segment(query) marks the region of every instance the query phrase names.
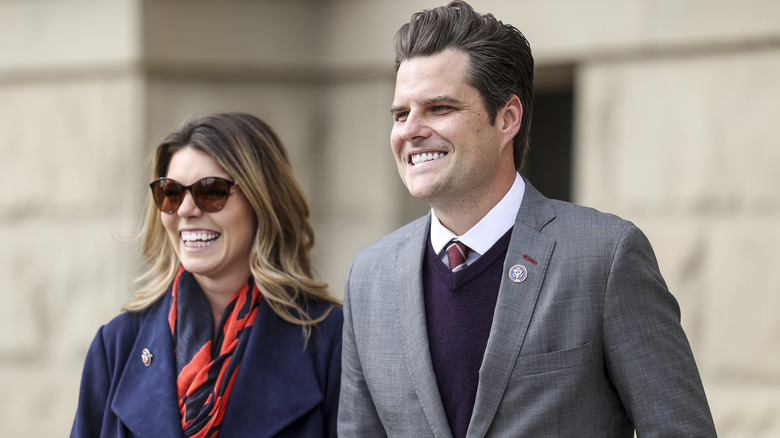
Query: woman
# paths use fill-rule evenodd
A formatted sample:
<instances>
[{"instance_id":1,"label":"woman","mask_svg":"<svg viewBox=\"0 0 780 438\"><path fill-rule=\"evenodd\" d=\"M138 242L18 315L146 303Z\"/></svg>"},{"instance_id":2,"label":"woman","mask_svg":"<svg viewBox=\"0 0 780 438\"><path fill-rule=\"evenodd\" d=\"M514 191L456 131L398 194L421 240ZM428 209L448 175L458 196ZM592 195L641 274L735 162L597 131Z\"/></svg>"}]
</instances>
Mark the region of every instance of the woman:
<instances>
[{"instance_id":1,"label":"woman","mask_svg":"<svg viewBox=\"0 0 780 438\"><path fill-rule=\"evenodd\" d=\"M148 212L142 235L142 252L150 268L138 279L135 294L119 316L100 329L89 350L83 374L79 404L71 436L218 437L275 436L304 437L335 436L340 370L342 310L323 283L314 279L309 254L314 241L306 200L292 173L285 150L270 126L253 116L241 113L218 113L193 120L171 134L156 148Z\"/></svg>"}]
</instances>

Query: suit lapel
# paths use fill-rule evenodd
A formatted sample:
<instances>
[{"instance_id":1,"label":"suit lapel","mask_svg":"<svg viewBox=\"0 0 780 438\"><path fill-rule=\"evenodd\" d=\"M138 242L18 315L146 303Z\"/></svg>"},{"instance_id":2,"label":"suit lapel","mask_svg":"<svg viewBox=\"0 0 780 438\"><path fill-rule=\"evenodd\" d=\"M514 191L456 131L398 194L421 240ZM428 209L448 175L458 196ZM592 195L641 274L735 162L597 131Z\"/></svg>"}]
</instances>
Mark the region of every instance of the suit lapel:
<instances>
[{"instance_id":1,"label":"suit lapel","mask_svg":"<svg viewBox=\"0 0 780 438\"><path fill-rule=\"evenodd\" d=\"M433 435L437 437L452 437L438 388L430 354L426 324L422 274L423 259L429 235L430 215L415 222L406 238L401 241L395 254L396 260L392 266L397 266L398 272L391 276L394 282L389 290L395 291L404 357L409 371L411 380L425 416L432 430Z\"/></svg>"},{"instance_id":2,"label":"suit lapel","mask_svg":"<svg viewBox=\"0 0 780 438\"><path fill-rule=\"evenodd\" d=\"M183 437L178 408L175 369L175 361L173 350L172 334L167 320L168 310L166 300L149 312L144 321L140 323L140 329L117 387L115 396L111 408L120 420L138 437ZM145 366L141 358L143 349L148 349L153 355L150 365ZM167 300L168 296L162 299Z\"/></svg>"},{"instance_id":3,"label":"suit lapel","mask_svg":"<svg viewBox=\"0 0 780 438\"><path fill-rule=\"evenodd\" d=\"M554 219L554 212L548 200L526 181L526 192L514 226L503 269L506 274L502 278L492 325L481 368L475 404L467 436L484 436L489 429L514 367L528 327L549 263L555 244L554 240L541 234L542 227ZM516 265L521 265L526 271L526 275L521 282L512 281L508 272Z\"/></svg>"}]
</instances>

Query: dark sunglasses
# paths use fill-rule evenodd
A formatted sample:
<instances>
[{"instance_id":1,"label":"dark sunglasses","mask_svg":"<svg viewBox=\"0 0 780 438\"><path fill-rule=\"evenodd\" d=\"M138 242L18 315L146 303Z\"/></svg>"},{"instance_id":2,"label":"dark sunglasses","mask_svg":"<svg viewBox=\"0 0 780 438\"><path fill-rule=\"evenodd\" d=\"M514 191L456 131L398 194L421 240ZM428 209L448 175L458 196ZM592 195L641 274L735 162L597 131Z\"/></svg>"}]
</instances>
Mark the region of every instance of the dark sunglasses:
<instances>
[{"instance_id":1,"label":"dark sunglasses","mask_svg":"<svg viewBox=\"0 0 780 438\"><path fill-rule=\"evenodd\" d=\"M207 177L199 180L189 186L185 186L170 178L160 178L152 182L150 186L155 203L160 210L165 213L173 213L177 211L183 201L186 190L190 192L196 206L205 212L216 212L222 209L226 203L231 191L231 186L237 185L232 181L218 177Z\"/></svg>"}]
</instances>

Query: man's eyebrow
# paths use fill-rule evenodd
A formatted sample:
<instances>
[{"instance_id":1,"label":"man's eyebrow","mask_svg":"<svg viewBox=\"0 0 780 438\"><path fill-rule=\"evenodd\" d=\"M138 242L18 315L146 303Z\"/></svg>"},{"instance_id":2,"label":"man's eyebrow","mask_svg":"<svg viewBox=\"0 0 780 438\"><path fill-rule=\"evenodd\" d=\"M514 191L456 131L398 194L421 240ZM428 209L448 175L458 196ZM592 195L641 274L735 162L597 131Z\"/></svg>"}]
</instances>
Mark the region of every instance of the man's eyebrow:
<instances>
[{"instance_id":1,"label":"man's eyebrow","mask_svg":"<svg viewBox=\"0 0 780 438\"><path fill-rule=\"evenodd\" d=\"M430 98L423 101L423 105L428 106L440 104L447 104L459 106L465 103L461 100L456 98L448 95L442 95ZM392 105L390 109L391 114L400 111L407 109L406 106L398 105Z\"/></svg>"},{"instance_id":2,"label":"man's eyebrow","mask_svg":"<svg viewBox=\"0 0 780 438\"><path fill-rule=\"evenodd\" d=\"M445 104L458 105L462 105L464 102L461 100L449 95L440 95L442 96L437 96L426 100L423 102L427 105Z\"/></svg>"},{"instance_id":3,"label":"man's eyebrow","mask_svg":"<svg viewBox=\"0 0 780 438\"><path fill-rule=\"evenodd\" d=\"M391 115L399 111L401 111L405 109L405 107L404 106L396 105L392 105L390 108Z\"/></svg>"}]
</instances>

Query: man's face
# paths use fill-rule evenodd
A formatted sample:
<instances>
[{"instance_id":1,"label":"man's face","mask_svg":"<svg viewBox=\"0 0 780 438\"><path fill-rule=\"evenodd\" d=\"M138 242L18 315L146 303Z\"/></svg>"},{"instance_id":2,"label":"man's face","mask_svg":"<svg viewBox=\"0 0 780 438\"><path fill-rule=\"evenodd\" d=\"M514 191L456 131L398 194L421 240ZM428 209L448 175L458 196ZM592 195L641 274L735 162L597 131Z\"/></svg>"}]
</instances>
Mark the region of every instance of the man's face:
<instances>
[{"instance_id":1,"label":"man's face","mask_svg":"<svg viewBox=\"0 0 780 438\"><path fill-rule=\"evenodd\" d=\"M403 62L398 69L394 99L391 111L394 122L391 134L391 145L401 179L413 196L430 204L434 210L467 207L488 193L495 194L499 177L499 168L506 169L501 163L506 156L499 124L492 126L477 89L466 83L468 55L462 51L449 49L436 55L414 58ZM511 161L511 141L509 155Z\"/></svg>"}]
</instances>

